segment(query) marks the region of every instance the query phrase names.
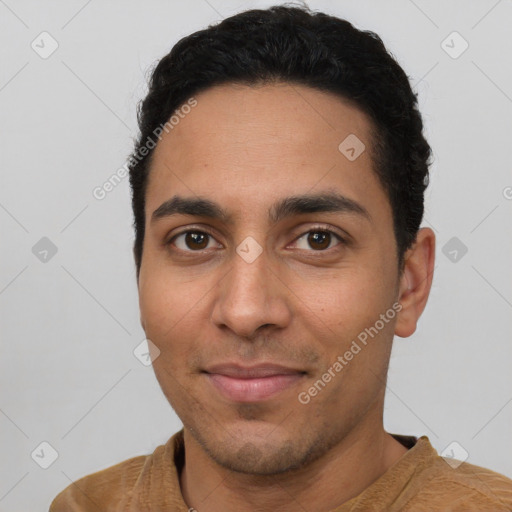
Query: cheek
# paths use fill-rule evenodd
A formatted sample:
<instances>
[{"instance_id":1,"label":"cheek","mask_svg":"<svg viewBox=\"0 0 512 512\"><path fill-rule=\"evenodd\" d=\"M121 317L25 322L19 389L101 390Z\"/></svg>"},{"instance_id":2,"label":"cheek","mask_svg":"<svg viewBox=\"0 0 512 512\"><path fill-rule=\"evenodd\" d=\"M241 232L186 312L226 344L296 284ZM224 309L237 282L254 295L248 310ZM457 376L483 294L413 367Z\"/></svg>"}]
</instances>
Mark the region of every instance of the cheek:
<instances>
[{"instance_id":1,"label":"cheek","mask_svg":"<svg viewBox=\"0 0 512 512\"><path fill-rule=\"evenodd\" d=\"M307 310L314 313L321 322L335 333L343 334L342 338L355 334L361 329L371 324L390 306L389 301L392 293L387 282L383 282L383 278L386 274L375 266L346 269L339 269L327 279L324 278L320 280L312 278L301 282L299 286L301 302Z\"/></svg>"},{"instance_id":2,"label":"cheek","mask_svg":"<svg viewBox=\"0 0 512 512\"><path fill-rule=\"evenodd\" d=\"M141 317L146 334L159 348L162 352L172 345L178 345L172 340L180 339L186 341L187 333L197 334L198 317L201 307L201 300L205 293L204 288L176 282L171 278L160 275L150 279L145 278L139 289L139 302Z\"/></svg>"}]
</instances>

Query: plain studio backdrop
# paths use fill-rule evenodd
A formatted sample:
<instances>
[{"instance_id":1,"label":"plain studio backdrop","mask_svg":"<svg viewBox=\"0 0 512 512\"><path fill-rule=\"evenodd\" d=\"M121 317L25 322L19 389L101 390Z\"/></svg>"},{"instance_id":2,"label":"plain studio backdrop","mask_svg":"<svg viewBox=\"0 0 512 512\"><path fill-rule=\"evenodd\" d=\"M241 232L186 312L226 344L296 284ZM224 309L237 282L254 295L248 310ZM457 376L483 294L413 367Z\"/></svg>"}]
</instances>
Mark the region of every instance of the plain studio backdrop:
<instances>
[{"instance_id":1,"label":"plain studio backdrop","mask_svg":"<svg viewBox=\"0 0 512 512\"><path fill-rule=\"evenodd\" d=\"M1 254L0 299L2 345L0 419L1 443L0 511L47 510L53 496L77 478L137 455L149 454L182 426L160 389L152 369L137 357L144 349L132 255L133 232L128 179L124 179L100 200L92 193L123 166L137 132L135 105L144 96L147 70L183 36L245 9L269 7L273 2L208 0L170 1L28 1L0 0L0 31L1 185L0 194ZM361 29L375 30L406 71L416 91L434 157L423 225L434 228L437 239L435 274L430 299L414 336L394 339L385 408L385 428L392 433L428 435L436 450L512 476L512 325L510 321L512 309L512 157L510 151L512 127L511 2L497 1L308 1L310 8L344 17Z\"/></svg>"}]
</instances>

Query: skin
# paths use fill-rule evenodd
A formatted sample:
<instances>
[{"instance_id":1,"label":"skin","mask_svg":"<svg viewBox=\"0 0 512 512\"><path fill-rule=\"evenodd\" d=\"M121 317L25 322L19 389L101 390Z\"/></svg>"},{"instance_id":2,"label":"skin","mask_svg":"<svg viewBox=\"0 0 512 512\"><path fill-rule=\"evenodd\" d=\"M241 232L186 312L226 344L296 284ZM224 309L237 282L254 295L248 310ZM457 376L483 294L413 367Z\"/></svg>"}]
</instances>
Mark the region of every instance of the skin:
<instances>
[{"instance_id":1,"label":"skin","mask_svg":"<svg viewBox=\"0 0 512 512\"><path fill-rule=\"evenodd\" d=\"M229 84L213 87L197 95L197 106L163 137L155 149L146 196L146 232L138 284L142 327L161 353L152 363L162 390L184 425L186 455L180 482L185 502L200 512L219 511L295 510L328 511L357 495L377 479L407 451L383 429L383 409L386 378L393 336L410 337L426 304L431 287L436 237L430 228L421 228L414 246L406 254L404 272L399 276L391 208L385 192L372 169L369 134L370 121L360 110L336 96L302 86L281 83L256 87ZM222 397L202 371L209 365L234 361L247 366L263 362L273 362L305 372L296 383L271 398L257 403L240 403ZM302 213L270 224L267 211L275 201L291 195L334 190L364 206L370 218L347 212ZM403 309L307 404L299 403L298 394L309 389L349 348L352 341L398 301ZM217 202L232 215L232 223L180 214L151 221L152 212L175 195L194 198L200 196ZM353 132L368 148L352 162L338 150L338 144ZM252 263L246 262L235 250L250 235L264 250ZM324 247L310 239L321 227L346 237L350 242L342 245L333 234ZM198 246L184 236L172 237L185 230L211 233Z\"/></svg>"}]
</instances>

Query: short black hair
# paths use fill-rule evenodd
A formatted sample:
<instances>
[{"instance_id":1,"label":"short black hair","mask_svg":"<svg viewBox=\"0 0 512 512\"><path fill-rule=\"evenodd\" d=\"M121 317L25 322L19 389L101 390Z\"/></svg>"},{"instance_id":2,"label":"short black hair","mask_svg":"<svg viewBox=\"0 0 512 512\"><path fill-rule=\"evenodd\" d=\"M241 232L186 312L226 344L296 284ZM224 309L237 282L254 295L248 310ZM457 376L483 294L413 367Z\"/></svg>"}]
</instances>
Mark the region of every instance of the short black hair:
<instances>
[{"instance_id":1,"label":"short black hair","mask_svg":"<svg viewBox=\"0 0 512 512\"><path fill-rule=\"evenodd\" d=\"M223 84L262 85L281 82L306 86L322 91L334 93L357 107L369 117L372 126L370 145L373 168L388 197L392 209L399 270L403 270L404 254L415 242L424 212L424 192L428 184L431 149L423 135L423 122L417 106L417 96L412 90L408 77L376 33L357 29L349 21L304 7L281 5L268 8L244 11L183 38L157 63L150 76L148 93L138 106L138 120L140 133L129 161L129 167L135 230L134 255L138 279L142 259L145 224L145 196L154 145L147 144L169 120L181 105L186 104L194 94L214 86Z\"/></svg>"}]
</instances>

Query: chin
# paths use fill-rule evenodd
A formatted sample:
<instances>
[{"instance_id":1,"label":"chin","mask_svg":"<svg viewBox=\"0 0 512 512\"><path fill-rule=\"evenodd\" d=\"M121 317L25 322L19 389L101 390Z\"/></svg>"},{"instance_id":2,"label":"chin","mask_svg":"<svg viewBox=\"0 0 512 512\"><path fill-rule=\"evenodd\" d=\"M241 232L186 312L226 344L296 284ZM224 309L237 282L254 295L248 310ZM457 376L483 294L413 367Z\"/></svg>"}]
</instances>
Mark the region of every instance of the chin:
<instances>
[{"instance_id":1,"label":"chin","mask_svg":"<svg viewBox=\"0 0 512 512\"><path fill-rule=\"evenodd\" d=\"M266 435L257 435L252 427L246 424L246 428L238 427L236 434L231 435L227 428L224 437L212 433L210 429L199 432L195 429L188 429L193 436L212 460L220 466L233 472L258 476L269 476L297 470L319 458L330 449L333 440L328 440L319 435L308 435L302 431L294 435L273 426L273 431L266 430Z\"/></svg>"},{"instance_id":2,"label":"chin","mask_svg":"<svg viewBox=\"0 0 512 512\"><path fill-rule=\"evenodd\" d=\"M209 451L210 457L219 465L231 471L239 473L261 476L268 476L283 473L300 467L303 463L303 454L297 451L291 442L288 442L278 446L272 445L264 442L260 443L247 442L239 446L233 446L231 442L224 450L221 446Z\"/></svg>"}]
</instances>

